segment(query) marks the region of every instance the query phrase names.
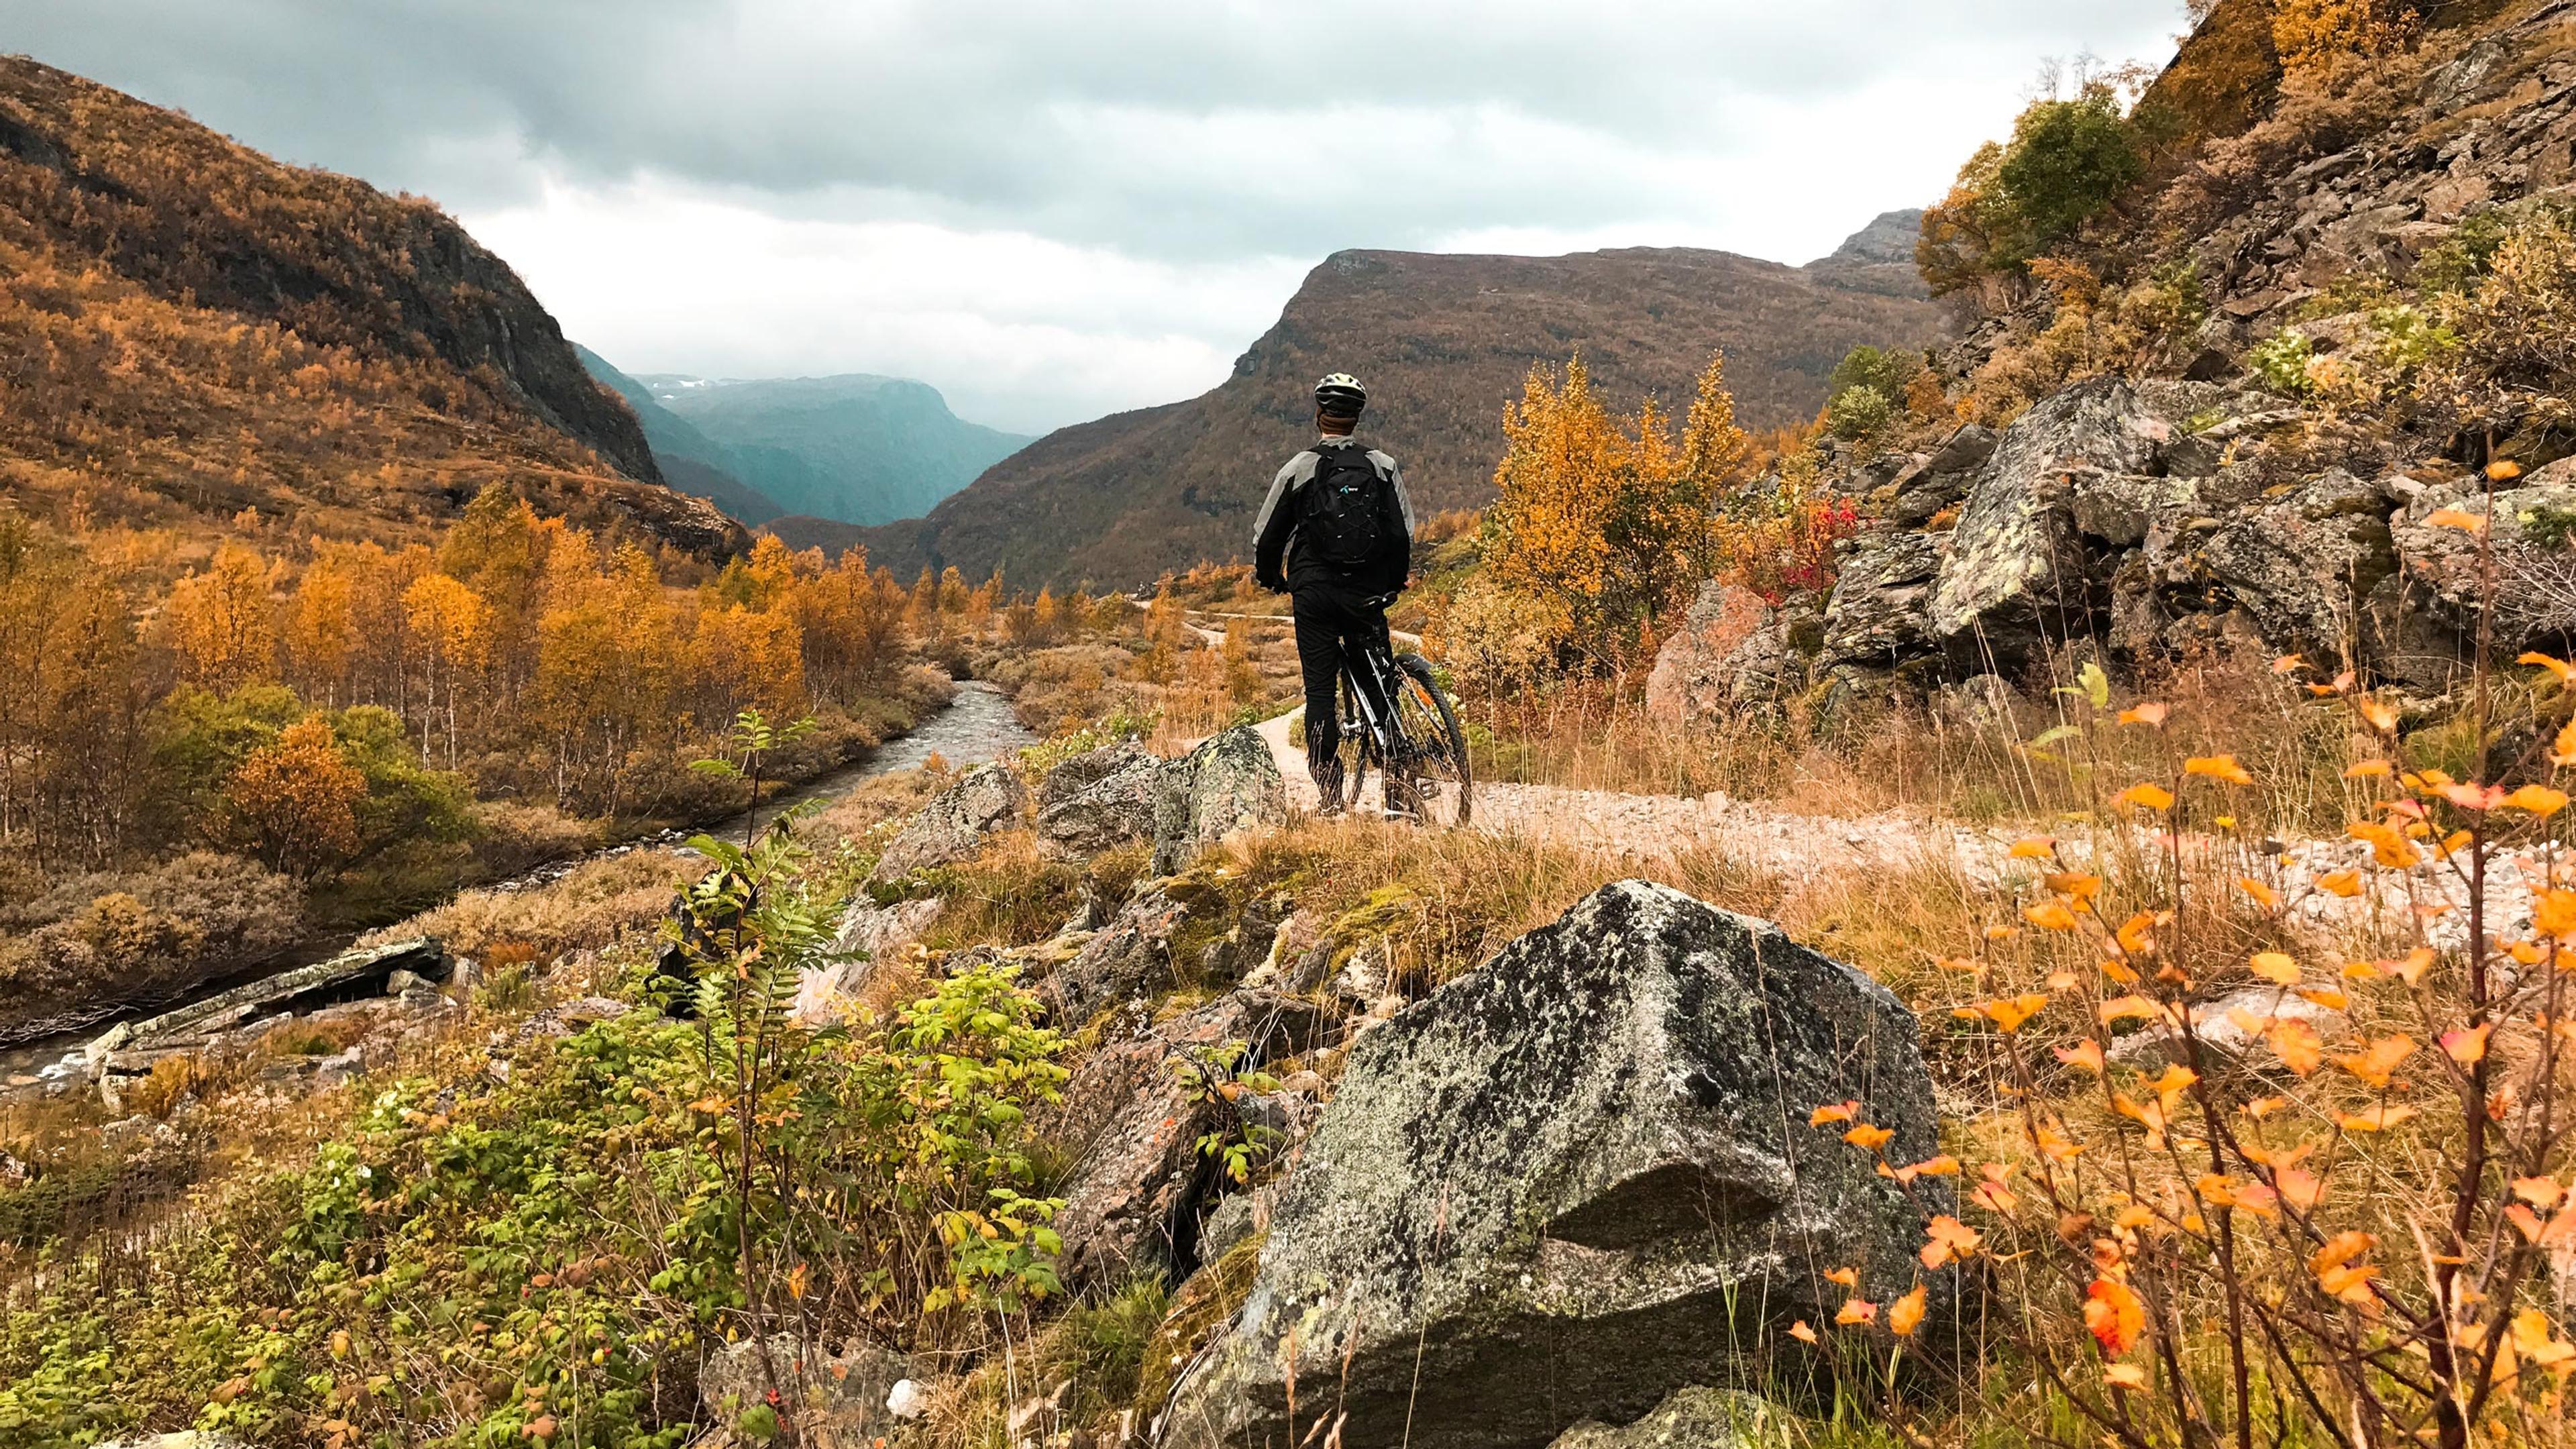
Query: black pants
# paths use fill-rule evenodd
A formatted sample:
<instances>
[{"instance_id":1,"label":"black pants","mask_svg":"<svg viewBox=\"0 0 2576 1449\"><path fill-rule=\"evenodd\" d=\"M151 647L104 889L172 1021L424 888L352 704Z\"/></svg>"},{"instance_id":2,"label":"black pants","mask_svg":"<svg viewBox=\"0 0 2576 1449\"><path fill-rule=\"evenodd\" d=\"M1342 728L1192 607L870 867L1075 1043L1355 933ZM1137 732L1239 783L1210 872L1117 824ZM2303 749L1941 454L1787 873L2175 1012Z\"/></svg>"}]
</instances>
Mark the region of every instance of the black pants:
<instances>
[{"instance_id":1,"label":"black pants","mask_svg":"<svg viewBox=\"0 0 2576 1449\"><path fill-rule=\"evenodd\" d=\"M1337 684L1346 659L1371 693L1368 701L1372 708L1384 709L1367 670L1359 666L1360 650L1392 650L1384 607L1370 605L1371 594L1317 584L1297 589L1292 596L1292 615L1306 698L1305 731L1310 764L1332 758L1338 750Z\"/></svg>"}]
</instances>

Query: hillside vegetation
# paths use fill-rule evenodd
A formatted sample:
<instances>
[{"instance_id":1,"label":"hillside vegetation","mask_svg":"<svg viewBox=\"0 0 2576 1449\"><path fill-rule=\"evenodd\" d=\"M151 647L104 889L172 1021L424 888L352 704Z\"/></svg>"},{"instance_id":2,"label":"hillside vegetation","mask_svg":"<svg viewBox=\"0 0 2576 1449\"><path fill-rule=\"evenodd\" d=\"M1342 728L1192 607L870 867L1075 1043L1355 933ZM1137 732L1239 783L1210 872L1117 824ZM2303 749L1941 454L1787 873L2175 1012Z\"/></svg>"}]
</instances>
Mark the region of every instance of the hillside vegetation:
<instances>
[{"instance_id":1,"label":"hillside vegetation","mask_svg":"<svg viewBox=\"0 0 2576 1449\"><path fill-rule=\"evenodd\" d=\"M387 196L349 178L283 166L180 117L24 58L0 58L0 478L23 505L53 520L193 526L253 509L302 533L418 541L490 483L518 489L550 513L638 531L702 554L738 547L742 534L712 510L666 490L631 413L588 379L554 323L511 272L426 200Z\"/></svg>"}]
</instances>

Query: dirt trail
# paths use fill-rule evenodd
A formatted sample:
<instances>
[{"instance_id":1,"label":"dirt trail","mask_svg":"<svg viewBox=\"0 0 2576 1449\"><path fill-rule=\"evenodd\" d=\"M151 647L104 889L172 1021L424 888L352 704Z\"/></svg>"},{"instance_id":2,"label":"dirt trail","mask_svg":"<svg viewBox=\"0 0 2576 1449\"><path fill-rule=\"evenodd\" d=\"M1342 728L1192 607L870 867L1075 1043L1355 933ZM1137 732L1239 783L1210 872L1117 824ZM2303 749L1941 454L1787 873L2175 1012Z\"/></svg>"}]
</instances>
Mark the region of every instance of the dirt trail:
<instances>
[{"instance_id":1,"label":"dirt trail","mask_svg":"<svg viewBox=\"0 0 2576 1449\"><path fill-rule=\"evenodd\" d=\"M1842 871L1900 871L1929 863L1953 865L1969 883L2011 896L2036 879L2038 864L2010 859L2012 846L2032 831L1975 827L1912 813L1890 812L1854 817L1795 814L1715 793L1702 797L1642 795L1554 786L1478 782L1473 791L1473 829L1485 835L1522 837L1645 864L1703 849L1791 879ZM2413 922L2427 941L2455 948L2467 939L2467 884L2440 866L2401 874L2373 870L2370 847L2354 839L2324 838L2288 842L2273 856L2234 840L2187 834L2181 848L2213 872L2253 871L2280 894L2287 928L2322 950ZM2489 931L2509 936L2529 931L2536 885L2546 879L2542 862L2505 856L2489 863ZM1311 812L1321 803L1300 747L1290 742L1294 711L1257 726L1286 779L1292 807ZM2319 877L2354 871L2371 886L2347 898L2317 887ZM2088 851L2078 826L2059 846L2071 868L2080 869ZM2143 824L2135 826L2139 846L2161 855L2168 842Z\"/></svg>"}]
</instances>

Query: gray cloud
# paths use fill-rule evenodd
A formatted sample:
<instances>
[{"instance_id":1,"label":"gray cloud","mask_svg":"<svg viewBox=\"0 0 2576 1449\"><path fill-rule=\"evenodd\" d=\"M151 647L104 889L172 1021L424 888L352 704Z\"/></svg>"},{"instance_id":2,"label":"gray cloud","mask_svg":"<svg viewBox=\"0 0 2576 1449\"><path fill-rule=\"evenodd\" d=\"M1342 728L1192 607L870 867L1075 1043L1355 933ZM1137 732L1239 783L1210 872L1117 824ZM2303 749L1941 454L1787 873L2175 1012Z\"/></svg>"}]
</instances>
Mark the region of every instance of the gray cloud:
<instances>
[{"instance_id":1,"label":"gray cloud","mask_svg":"<svg viewBox=\"0 0 2576 1449\"><path fill-rule=\"evenodd\" d=\"M231 0L0 0L8 36L34 54L172 103L278 153L433 195L462 212L527 200L542 170L597 183L657 175L819 214L1014 228L1153 257L1312 254L1349 244L1416 246L1467 227L1586 227L1714 214L1727 199L1671 195L1670 183L1780 142L1762 133L1764 112L1948 72L1981 89L2046 52L2150 46L2177 22L2175 0L1986 0L1948 5L1855 0L1787 5L1668 0L1598 7L1502 0L1278 4L1151 0L1109 5L725 0ZM1852 223L1879 207L1921 197L1856 201Z\"/></svg>"}]
</instances>

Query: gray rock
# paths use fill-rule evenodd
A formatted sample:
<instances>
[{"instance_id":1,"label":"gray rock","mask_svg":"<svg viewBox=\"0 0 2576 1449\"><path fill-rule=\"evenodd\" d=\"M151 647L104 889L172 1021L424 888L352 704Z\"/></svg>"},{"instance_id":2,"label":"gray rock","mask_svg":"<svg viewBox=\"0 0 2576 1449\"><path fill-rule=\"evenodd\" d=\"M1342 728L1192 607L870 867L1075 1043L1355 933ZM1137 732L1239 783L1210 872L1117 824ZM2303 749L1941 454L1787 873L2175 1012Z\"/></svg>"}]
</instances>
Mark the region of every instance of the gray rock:
<instances>
[{"instance_id":1,"label":"gray rock","mask_svg":"<svg viewBox=\"0 0 2576 1449\"><path fill-rule=\"evenodd\" d=\"M897 1426L888 1402L896 1384L906 1379L913 1366L904 1355L864 1340L852 1340L836 1355L815 1346L800 1346L794 1334L780 1333L765 1341L750 1338L726 1345L712 1353L701 1368L698 1383L701 1401L716 1425L729 1431L749 1408L769 1402L772 1389L778 1393L775 1408L783 1425L793 1430L792 1441L816 1449L865 1449Z\"/></svg>"},{"instance_id":2,"label":"gray rock","mask_svg":"<svg viewBox=\"0 0 2576 1449\"><path fill-rule=\"evenodd\" d=\"M1156 801L1154 870L1159 874L1177 873L1203 848L1237 832L1258 826L1283 824L1289 818L1285 782L1264 738L1250 726L1227 729L1161 770Z\"/></svg>"},{"instance_id":3,"label":"gray rock","mask_svg":"<svg viewBox=\"0 0 2576 1449\"><path fill-rule=\"evenodd\" d=\"M1208 1211L1199 1228L1196 1256L1202 1265L1216 1262L1257 1233L1266 1231L1272 1204L1275 1200L1275 1188L1266 1186L1252 1191L1235 1193L1222 1198Z\"/></svg>"},{"instance_id":4,"label":"gray rock","mask_svg":"<svg viewBox=\"0 0 2576 1449\"><path fill-rule=\"evenodd\" d=\"M1791 1449L1802 1441L1790 1424L1785 1410L1753 1394L1694 1386L1676 1392L1648 1416L1620 1429L1589 1421L1567 1431L1549 1449Z\"/></svg>"},{"instance_id":5,"label":"gray rock","mask_svg":"<svg viewBox=\"0 0 2576 1449\"><path fill-rule=\"evenodd\" d=\"M1853 554L1845 560L1823 614L1823 640L1817 663L1824 666L1853 663L1882 664L1924 651L1928 643L1924 628L1924 614L1941 569L1943 539L1911 532L1883 531L1862 536Z\"/></svg>"},{"instance_id":6,"label":"gray rock","mask_svg":"<svg viewBox=\"0 0 2576 1449\"><path fill-rule=\"evenodd\" d=\"M1208 1256L1194 1241L1202 1204L1215 1185L1217 1166L1199 1151L1199 1141L1210 1132L1259 1124L1288 1138L1297 1128L1296 1108L1262 1099L1195 1101L1173 1068L1238 1042L1245 1046L1236 1068L1250 1068L1313 1045L1324 1017L1312 1003L1271 993L1240 991L1162 1024L1148 1035L1097 1050L1077 1065L1054 1116L1039 1125L1078 1154L1078 1165L1062 1193L1066 1204L1054 1222L1064 1244L1063 1268L1074 1282L1109 1285L1146 1272L1186 1272Z\"/></svg>"},{"instance_id":7,"label":"gray rock","mask_svg":"<svg viewBox=\"0 0 2576 1449\"><path fill-rule=\"evenodd\" d=\"M1159 758L1134 741L1121 741L1068 758L1048 771L1042 778L1037 789L1035 803L1041 814L1081 795L1100 782L1138 763L1159 763Z\"/></svg>"},{"instance_id":8,"label":"gray rock","mask_svg":"<svg viewBox=\"0 0 2576 1449\"><path fill-rule=\"evenodd\" d=\"M979 850L987 833L1017 820L1027 803L1027 791L1009 766L996 762L972 769L925 806L887 846L869 879L880 884L969 858Z\"/></svg>"},{"instance_id":9,"label":"gray rock","mask_svg":"<svg viewBox=\"0 0 2576 1449\"><path fill-rule=\"evenodd\" d=\"M283 972L131 1025L125 1039L138 1045L152 1045L243 1020L259 1008L369 977L406 969L425 975L438 975L444 952L437 940L423 937L352 949L319 963Z\"/></svg>"},{"instance_id":10,"label":"gray rock","mask_svg":"<svg viewBox=\"0 0 2576 1449\"><path fill-rule=\"evenodd\" d=\"M1861 1297L1888 1302L1926 1279L1916 1255L1928 1214L1952 1207L1945 1179L1911 1199L1865 1152L1807 1123L1813 1106L1849 1099L1893 1134L1886 1157L1917 1162L1939 1150L1933 1100L1912 1014L1881 986L1790 941L1774 926L1710 908L1666 887L1629 881L1606 887L1469 974L1357 1040L1334 1098L1281 1190L1254 1289L1238 1321L1185 1378L1163 1418L1164 1444L1185 1449L1285 1441L1289 1339L1309 1381L1330 1379L1348 1449L1415 1446L1543 1446L1587 1414L1630 1420L1713 1373L1752 1378L1754 1354L1795 1354L1789 1322L1828 1323L1847 1292L1823 1274L1853 1267ZM1959 1287L1947 1270L1929 1277L1932 1306L1917 1351L1953 1338Z\"/></svg>"},{"instance_id":11,"label":"gray rock","mask_svg":"<svg viewBox=\"0 0 2576 1449\"><path fill-rule=\"evenodd\" d=\"M1065 1030L1079 1029L1104 1010L1122 1003L1156 998L1178 984L1173 941L1190 916L1191 907L1177 881L1157 881L1145 887L1071 959L1047 975L1039 988Z\"/></svg>"},{"instance_id":12,"label":"gray rock","mask_svg":"<svg viewBox=\"0 0 2576 1449\"><path fill-rule=\"evenodd\" d=\"M2134 547L2144 542L2155 525L2178 512L2190 510L2198 502L2198 492L2190 479L2101 472L2085 468L2069 474L2068 508L2077 530L2085 536L2119 548Z\"/></svg>"},{"instance_id":13,"label":"gray rock","mask_svg":"<svg viewBox=\"0 0 2576 1449\"><path fill-rule=\"evenodd\" d=\"M1971 423L1963 426L1931 454L1925 465L1925 473L1936 476L1962 474L1981 466L1992 456L1997 444L1997 434L1983 425Z\"/></svg>"},{"instance_id":14,"label":"gray rock","mask_svg":"<svg viewBox=\"0 0 2576 1449\"><path fill-rule=\"evenodd\" d=\"M1049 774L1040 792L1039 835L1057 850L1075 856L1086 856L1153 836L1163 762L1150 752L1134 745L1119 745L1078 757Z\"/></svg>"},{"instance_id":15,"label":"gray rock","mask_svg":"<svg viewBox=\"0 0 2576 1449\"><path fill-rule=\"evenodd\" d=\"M944 903L940 897L928 897L882 906L862 895L845 911L834 937L834 952L842 958L827 966L803 971L791 1013L797 1021L811 1025L833 1021L865 988L877 963L909 946L938 917Z\"/></svg>"},{"instance_id":16,"label":"gray rock","mask_svg":"<svg viewBox=\"0 0 2576 1449\"><path fill-rule=\"evenodd\" d=\"M2308 1000L2285 988L2265 984L2245 987L2191 1008L2193 1033L2205 1053L2244 1068L2262 1068L2274 1060L2264 1035L2264 1025L2271 1019L2295 1020L2329 1032L2340 1025L2344 1014ZM2112 1045L2108 1058L2153 1074L2168 1065L2184 1063L2189 1052L2179 1031L2159 1025L2125 1036Z\"/></svg>"},{"instance_id":17,"label":"gray rock","mask_svg":"<svg viewBox=\"0 0 2576 1449\"><path fill-rule=\"evenodd\" d=\"M2159 450L2176 435L2173 424L2149 409L2132 385L2113 378L2078 384L2037 404L2006 429L1968 495L1927 610L1925 632L1939 641L1981 635L1989 642L2034 633L2065 638L2087 612L2089 565L2072 511L2073 473L2146 475L2156 470Z\"/></svg>"},{"instance_id":18,"label":"gray rock","mask_svg":"<svg viewBox=\"0 0 2576 1449\"><path fill-rule=\"evenodd\" d=\"M2495 566L2497 645L2508 654L2542 638L2576 626L2576 466L2561 462L2494 493L2488 526ZM2457 484L2423 487L2391 521L2394 543L2410 583L2439 602L2454 621L2473 622L2487 589L2479 535L2430 523L2433 514L2448 509L2475 515L2490 514L2483 479L2472 479Z\"/></svg>"},{"instance_id":19,"label":"gray rock","mask_svg":"<svg viewBox=\"0 0 2576 1449\"><path fill-rule=\"evenodd\" d=\"M389 975L386 982L385 995L399 997L416 987L429 986L430 982L425 978L407 969L398 969Z\"/></svg>"},{"instance_id":20,"label":"gray rock","mask_svg":"<svg viewBox=\"0 0 2576 1449\"><path fill-rule=\"evenodd\" d=\"M621 1017L634 1009L626 1003L605 997L581 997L562 1002L536 1013L520 1024L514 1035L514 1042L522 1044L541 1039L552 1040L570 1036L592 1024Z\"/></svg>"},{"instance_id":21,"label":"gray rock","mask_svg":"<svg viewBox=\"0 0 2576 1449\"><path fill-rule=\"evenodd\" d=\"M317 1059L313 1064L313 1080L316 1088L327 1088L346 1084L362 1074L365 1069L364 1057L359 1048L353 1046L339 1053Z\"/></svg>"},{"instance_id":22,"label":"gray rock","mask_svg":"<svg viewBox=\"0 0 2576 1449\"><path fill-rule=\"evenodd\" d=\"M1777 637L1762 639L1776 625L1776 612L1756 593L1739 585L1713 580L1703 586L1679 629L1661 646L1646 686L1645 705L1650 716L1674 725L1720 716L1739 702L1738 683L1753 684L1746 675L1777 677L1780 647Z\"/></svg>"},{"instance_id":23,"label":"gray rock","mask_svg":"<svg viewBox=\"0 0 2576 1449\"><path fill-rule=\"evenodd\" d=\"M2210 576L2228 592L2269 642L2281 648L2310 650L2322 659L2341 656L2354 635L2359 602L2397 569L2383 502L2376 490L2338 468L2207 536L2199 555Z\"/></svg>"}]
</instances>

